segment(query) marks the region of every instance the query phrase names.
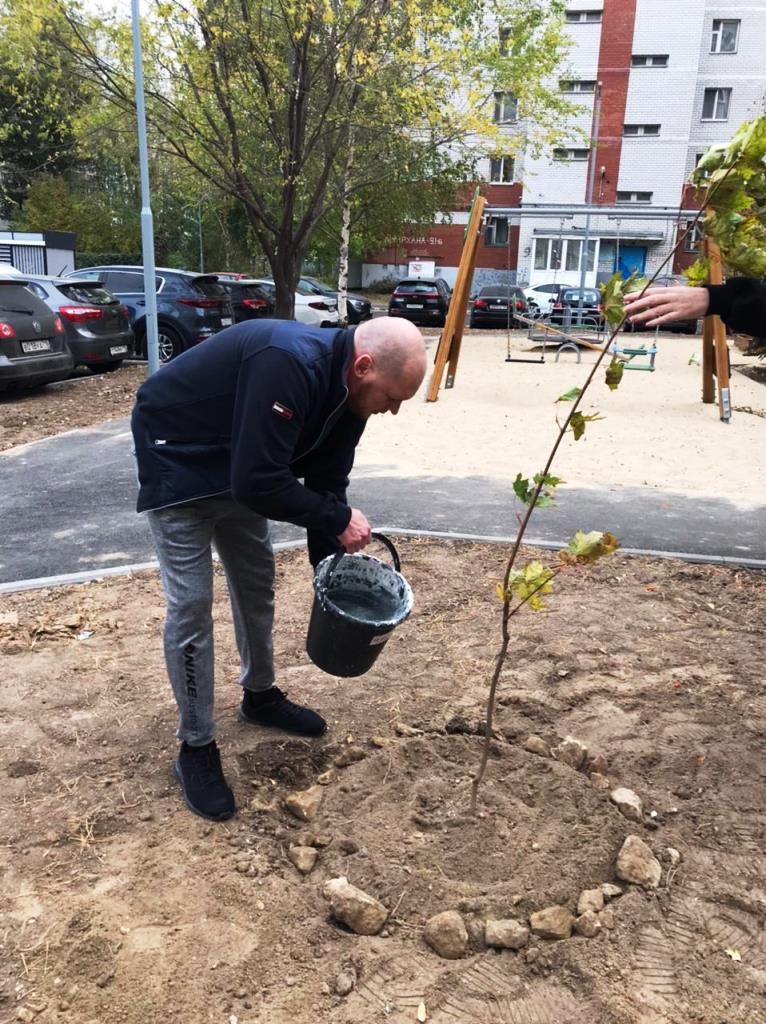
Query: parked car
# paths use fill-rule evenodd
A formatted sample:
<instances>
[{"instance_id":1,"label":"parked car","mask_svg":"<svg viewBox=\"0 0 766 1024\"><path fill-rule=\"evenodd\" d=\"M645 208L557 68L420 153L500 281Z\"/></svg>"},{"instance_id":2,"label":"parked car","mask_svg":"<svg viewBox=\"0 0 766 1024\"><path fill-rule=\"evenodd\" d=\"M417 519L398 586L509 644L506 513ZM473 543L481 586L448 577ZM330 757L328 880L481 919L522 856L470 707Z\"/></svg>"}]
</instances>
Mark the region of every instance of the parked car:
<instances>
[{"instance_id":1,"label":"parked car","mask_svg":"<svg viewBox=\"0 0 766 1024\"><path fill-rule=\"evenodd\" d=\"M253 274L236 272L220 271L209 271L208 273L216 277L220 280L229 281L253 280Z\"/></svg>"},{"instance_id":2,"label":"parked car","mask_svg":"<svg viewBox=\"0 0 766 1024\"><path fill-rule=\"evenodd\" d=\"M233 314L228 293L214 275L201 275L176 269L156 268L156 274L159 356L160 362L166 362L183 351L204 340L233 323ZM134 331L136 351L141 357L146 357L146 323L143 267L138 266L109 265L89 268L64 275L64 280L99 281L128 308L131 325Z\"/></svg>"},{"instance_id":3,"label":"parked car","mask_svg":"<svg viewBox=\"0 0 766 1024\"><path fill-rule=\"evenodd\" d=\"M524 293L530 315L543 317L550 315L554 304L565 290L572 287L572 284L551 283L522 288Z\"/></svg>"},{"instance_id":4,"label":"parked car","mask_svg":"<svg viewBox=\"0 0 766 1024\"><path fill-rule=\"evenodd\" d=\"M347 292L346 299L346 316L349 324L357 324L372 317L371 303L362 296ZM338 295L337 290L331 288L315 278L311 277L301 276L298 283L302 287L319 295L323 295L335 300L336 306L338 303Z\"/></svg>"},{"instance_id":5,"label":"parked car","mask_svg":"<svg viewBox=\"0 0 766 1024\"><path fill-rule=\"evenodd\" d=\"M26 277L26 287L62 318L67 344L76 365L84 365L95 371L108 371L117 369L124 359L134 355L134 334L130 325L128 309L98 282L35 275Z\"/></svg>"},{"instance_id":6,"label":"parked car","mask_svg":"<svg viewBox=\"0 0 766 1024\"><path fill-rule=\"evenodd\" d=\"M273 299L265 287L256 280L244 278L233 279L216 275L229 296L232 308L234 320L237 323L249 320L273 317L275 308Z\"/></svg>"},{"instance_id":7,"label":"parked car","mask_svg":"<svg viewBox=\"0 0 766 1024\"><path fill-rule=\"evenodd\" d=\"M73 367L73 357L66 344L64 325L61 318L26 287L24 277L0 277L0 390L11 386L36 387L67 378Z\"/></svg>"},{"instance_id":8,"label":"parked car","mask_svg":"<svg viewBox=\"0 0 766 1024\"><path fill-rule=\"evenodd\" d=\"M696 334L698 329L698 319L693 320L675 321L662 324L660 329L678 333L690 334L691 335ZM656 279L651 286L652 288L661 287L681 287L689 285L685 277L681 276L663 276ZM630 329L634 331L649 330L654 330L654 328L648 328L646 324L631 324Z\"/></svg>"},{"instance_id":9,"label":"parked car","mask_svg":"<svg viewBox=\"0 0 766 1024\"><path fill-rule=\"evenodd\" d=\"M471 303L469 325L473 328L486 326L491 327L503 326L516 324L515 313L525 314L527 306L525 295L520 287L503 284L490 284L482 287Z\"/></svg>"},{"instance_id":10,"label":"parked car","mask_svg":"<svg viewBox=\"0 0 766 1024\"><path fill-rule=\"evenodd\" d=\"M551 312L551 320L555 323L576 323L583 322L593 325L600 325L603 319L602 314L601 292L595 288L582 288L582 306L581 303L581 288L569 286L563 290L553 304Z\"/></svg>"},{"instance_id":11,"label":"parked car","mask_svg":"<svg viewBox=\"0 0 766 1024\"><path fill-rule=\"evenodd\" d=\"M294 317L297 321L316 326L329 327L337 327L339 322L337 303L334 299L324 295L319 295L299 285L295 291L294 312ZM257 279L255 282L263 286L272 302L276 302L276 287L272 279Z\"/></svg>"},{"instance_id":12,"label":"parked car","mask_svg":"<svg viewBox=\"0 0 766 1024\"><path fill-rule=\"evenodd\" d=\"M389 315L395 317L403 317L419 324L432 324L436 326L444 325L451 297L451 290L443 278L406 278L397 284L390 299L388 311Z\"/></svg>"}]
</instances>

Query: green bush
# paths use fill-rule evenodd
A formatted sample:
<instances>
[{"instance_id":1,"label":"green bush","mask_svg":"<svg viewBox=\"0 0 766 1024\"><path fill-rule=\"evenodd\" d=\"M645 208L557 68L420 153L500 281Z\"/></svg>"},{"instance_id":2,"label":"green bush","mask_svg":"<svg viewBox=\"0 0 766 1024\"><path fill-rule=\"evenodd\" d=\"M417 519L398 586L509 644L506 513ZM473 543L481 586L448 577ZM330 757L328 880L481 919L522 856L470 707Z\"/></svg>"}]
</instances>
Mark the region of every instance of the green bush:
<instances>
[{"instance_id":1,"label":"green bush","mask_svg":"<svg viewBox=\"0 0 766 1024\"><path fill-rule=\"evenodd\" d=\"M89 267L107 265L134 265L141 266L143 262L143 257L141 253L94 252L77 252L75 259L76 269L85 269Z\"/></svg>"}]
</instances>

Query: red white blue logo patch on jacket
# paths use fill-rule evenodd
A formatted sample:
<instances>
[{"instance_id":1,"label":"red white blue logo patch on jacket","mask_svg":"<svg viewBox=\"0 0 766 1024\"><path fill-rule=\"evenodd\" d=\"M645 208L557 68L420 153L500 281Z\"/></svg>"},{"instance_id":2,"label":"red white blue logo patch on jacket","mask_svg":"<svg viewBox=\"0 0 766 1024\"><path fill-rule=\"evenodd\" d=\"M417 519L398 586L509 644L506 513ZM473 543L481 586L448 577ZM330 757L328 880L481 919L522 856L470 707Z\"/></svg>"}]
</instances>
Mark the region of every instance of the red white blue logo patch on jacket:
<instances>
[{"instance_id":1,"label":"red white blue logo patch on jacket","mask_svg":"<svg viewBox=\"0 0 766 1024\"><path fill-rule=\"evenodd\" d=\"M272 406L272 411L281 417L289 420L293 418L294 414L293 410L290 409L279 402L275 401Z\"/></svg>"}]
</instances>

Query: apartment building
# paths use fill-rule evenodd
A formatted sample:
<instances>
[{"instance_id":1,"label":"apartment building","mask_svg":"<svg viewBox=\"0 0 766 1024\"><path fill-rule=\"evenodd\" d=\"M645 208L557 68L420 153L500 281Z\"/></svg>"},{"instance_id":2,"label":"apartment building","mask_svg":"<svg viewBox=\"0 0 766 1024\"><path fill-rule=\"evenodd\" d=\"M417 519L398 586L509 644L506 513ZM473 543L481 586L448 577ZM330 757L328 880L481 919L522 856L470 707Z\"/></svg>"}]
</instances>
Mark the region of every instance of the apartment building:
<instances>
[{"instance_id":1,"label":"apartment building","mask_svg":"<svg viewBox=\"0 0 766 1024\"><path fill-rule=\"evenodd\" d=\"M487 182L482 189L488 200L487 220L474 279L477 284L492 280L537 284L556 282L579 284L583 257L587 250L586 284L592 285L611 276L614 270L654 272L670 254L681 227L693 216L685 183L698 158L712 143L728 141L741 122L764 111L766 76L758 57L766 32L766 0L569 0L566 16L573 47L557 86L583 109L572 121L571 134L555 151L539 158L486 158L480 167ZM440 275L452 282L456 276L467 212L455 210L445 222L370 258L362 267L363 283L407 273L409 260L433 260ZM510 94L496 94L495 118L509 135L518 130L516 103ZM680 270L695 258L694 239L668 266L668 273Z\"/></svg>"}]
</instances>

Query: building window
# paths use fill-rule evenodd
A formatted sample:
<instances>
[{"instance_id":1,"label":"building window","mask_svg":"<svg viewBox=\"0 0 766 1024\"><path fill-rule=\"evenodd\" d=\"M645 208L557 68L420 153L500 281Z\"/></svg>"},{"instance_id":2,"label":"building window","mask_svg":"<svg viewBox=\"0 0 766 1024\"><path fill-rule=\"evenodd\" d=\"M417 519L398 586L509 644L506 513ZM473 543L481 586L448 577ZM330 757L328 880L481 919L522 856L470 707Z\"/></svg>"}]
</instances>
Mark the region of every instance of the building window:
<instances>
[{"instance_id":1,"label":"building window","mask_svg":"<svg viewBox=\"0 0 766 1024\"><path fill-rule=\"evenodd\" d=\"M602 10L566 10L566 21L569 23L600 23L602 20Z\"/></svg>"},{"instance_id":2,"label":"building window","mask_svg":"<svg viewBox=\"0 0 766 1024\"><path fill-rule=\"evenodd\" d=\"M617 191L616 196L616 202L619 204L651 204L653 193L649 191Z\"/></svg>"},{"instance_id":3,"label":"building window","mask_svg":"<svg viewBox=\"0 0 766 1024\"><path fill-rule=\"evenodd\" d=\"M731 92L731 88L708 88L704 92L702 115L702 120L723 121L728 120Z\"/></svg>"},{"instance_id":4,"label":"building window","mask_svg":"<svg viewBox=\"0 0 766 1024\"><path fill-rule=\"evenodd\" d=\"M659 136L660 132L660 124L624 124L623 129L623 135L627 137L646 136Z\"/></svg>"},{"instance_id":5,"label":"building window","mask_svg":"<svg viewBox=\"0 0 766 1024\"><path fill-rule=\"evenodd\" d=\"M511 183L514 179L514 161L512 157L508 156L490 158L490 183Z\"/></svg>"},{"instance_id":6,"label":"building window","mask_svg":"<svg viewBox=\"0 0 766 1024\"><path fill-rule=\"evenodd\" d=\"M699 252L701 248L703 236L699 223L692 225L694 221L687 221L686 226L686 235L684 243L684 250L688 252Z\"/></svg>"},{"instance_id":7,"label":"building window","mask_svg":"<svg viewBox=\"0 0 766 1024\"><path fill-rule=\"evenodd\" d=\"M509 227L509 220L505 217L490 216L487 221L485 232L485 244L488 246L507 246L510 234Z\"/></svg>"},{"instance_id":8,"label":"building window","mask_svg":"<svg viewBox=\"0 0 766 1024\"><path fill-rule=\"evenodd\" d=\"M509 27L501 27L498 31L498 47L500 56L507 56L509 51L510 29Z\"/></svg>"},{"instance_id":9,"label":"building window","mask_svg":"<svg viewBox=\"0 0 766 1024\"><path fill-rule=\"evenodd\" d=\"M517 120L517 100L514 94L510 92L495 92L494 97L495 102L494 117L495 123L503 123L512 122Z\"/></svg>"},{"instance_id":10,"label":"building window","mask_svg":"<svg viewBox=\"0 0 766 1024\"><path fill-rule=\"evenodd\" d=\"M557 271L564 268L568 271L579 271L583 244L582 239L567 239L548 237L535 237L534 270ZM586 270L590 271L594 269L596 253L596 240L589 240L587 266Z\"/></svg>"},{"instance_id":11,"label":"building window","mask_svg":"<svg viewBox=\"0 0 766 1024\"><path fill-rule=\"evenodd\" d=\"M669 62L669 54L640 55L634 54L631 58L631 67L667 67Z\"/></svg>"},{"instance_id":12,"label":"building window","mask_svg":"<svg viewBox=\"0 0 766 1024\"><path fill-rule=\"evenodd\" d=\"M579 239L567 239L566 246L565 269L568 271L579 271L581 268L580 264L582 253L583 241ZM589 240L588 247L587 271L592 271L594 268L596 248L596 240Z\"/></svg>"},{"instance_id":13,"label":"building window","mask_svg":"<svg viewBox=\"0 0 766 1024\"><path fill-rule=\"evenodd\" d=\"M740 19L713 19L710 53L736 53L738 45L738 36L740 24Z\"/></svg>"},{"instance_id":14,"label":"building window","mask_svg":"<svg viewBox=\"0 0 766 1024\"><path fill-rule=\"evenodd\" d=\"M575 161L587 161L590 153L589 148L563 148L559 147L554 149L553 154L554 159L558 161L564 161L568 162Z\"/></svg>"},{"instance_id":15,"label":"building window","mask_svg":"<svg viewBox=\"0 0 766 1024\"><path fill-rule=\"evenodd\" d=\"M596 86L596 80L560 80L560 91L568 93L594 93Z\"/></svg>"}]
</instances>

